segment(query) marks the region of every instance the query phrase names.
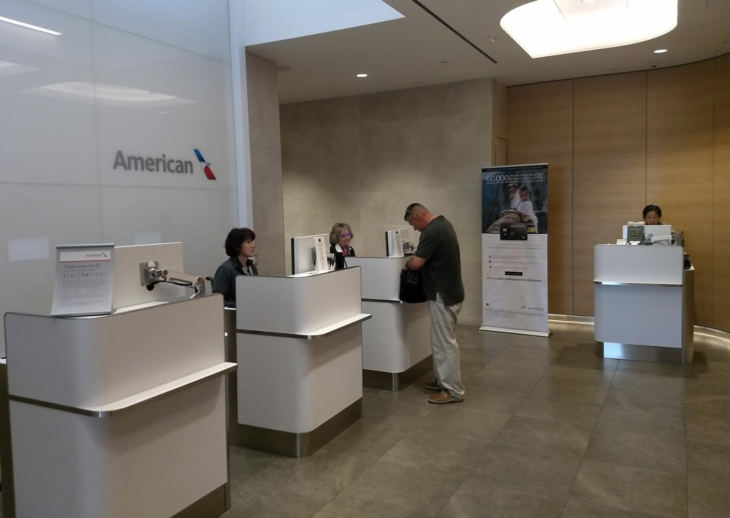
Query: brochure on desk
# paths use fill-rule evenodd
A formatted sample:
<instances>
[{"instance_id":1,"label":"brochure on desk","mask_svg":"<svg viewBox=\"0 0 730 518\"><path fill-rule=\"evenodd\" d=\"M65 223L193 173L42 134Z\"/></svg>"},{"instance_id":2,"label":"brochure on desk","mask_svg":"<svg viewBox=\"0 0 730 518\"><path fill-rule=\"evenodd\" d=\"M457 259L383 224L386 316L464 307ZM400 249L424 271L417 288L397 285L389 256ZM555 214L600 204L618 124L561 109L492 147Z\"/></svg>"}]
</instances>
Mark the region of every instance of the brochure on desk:
<instances>
[{"instance_id":1,"label":"brochure on desk","mask_svg":"<svg viewBox=\"0 0 730 518\"><path fill-rule=\"evenodd\" d=\"M492 330L531 334L548 335L547 223L548 215L547 164L492 167L482 169L482 272L483 330Z\"/></svg>"}]
</instances>

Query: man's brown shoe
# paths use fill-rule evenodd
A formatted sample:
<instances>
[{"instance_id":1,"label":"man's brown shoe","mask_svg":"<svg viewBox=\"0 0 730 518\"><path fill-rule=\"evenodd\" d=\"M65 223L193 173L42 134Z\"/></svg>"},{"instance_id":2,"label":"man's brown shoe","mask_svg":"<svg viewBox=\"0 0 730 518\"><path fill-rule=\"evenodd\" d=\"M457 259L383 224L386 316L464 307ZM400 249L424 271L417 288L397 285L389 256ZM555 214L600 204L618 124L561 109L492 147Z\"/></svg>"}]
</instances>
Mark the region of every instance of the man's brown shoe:
<instances>
[{"instance_id":1,"label":"man's brown shoe","mask_svg":"<svg viewBox=\"0 0 730 518\"><path fill-rule=\"evenodd\" d=\"M436 404L441 404L458 403L463 402L463 399L456 398L452 396L447 392L441 392L441 393L433 395L429 397L429 403Z\"/></svg>"},{"instance_id":2,"label":"man's brown shoe","mask_svg":"<svg viewBox=\"0 0 730 518\"><path fill-rule=\"evenodd\" d=\"M428 382L424 384L424 388L428 390L435 391L440 391L443 389L438 385L438 380L434 378L431 382Z\"/></svg>"}]
</instances>

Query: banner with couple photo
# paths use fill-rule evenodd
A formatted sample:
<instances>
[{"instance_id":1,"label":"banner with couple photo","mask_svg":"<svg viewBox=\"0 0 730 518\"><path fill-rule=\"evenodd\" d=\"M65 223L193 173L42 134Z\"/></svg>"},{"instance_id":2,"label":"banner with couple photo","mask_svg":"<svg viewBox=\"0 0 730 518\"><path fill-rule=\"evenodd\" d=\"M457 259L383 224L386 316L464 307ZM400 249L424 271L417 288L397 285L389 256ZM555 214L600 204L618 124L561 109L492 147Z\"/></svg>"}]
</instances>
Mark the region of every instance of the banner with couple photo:
<instances>
[{"instance_id":1,"label":"banner with couple photo","mask_svg":"<svg viewBox=\"0 0 730 518\"><path fill-rule=\"evenodd\" d=\"M547 259L548 197L547 164L491 167L482 170L482 281L483 323L480 329L542 336L549 336L548 321Z\"/></svg>"}]
</instances>

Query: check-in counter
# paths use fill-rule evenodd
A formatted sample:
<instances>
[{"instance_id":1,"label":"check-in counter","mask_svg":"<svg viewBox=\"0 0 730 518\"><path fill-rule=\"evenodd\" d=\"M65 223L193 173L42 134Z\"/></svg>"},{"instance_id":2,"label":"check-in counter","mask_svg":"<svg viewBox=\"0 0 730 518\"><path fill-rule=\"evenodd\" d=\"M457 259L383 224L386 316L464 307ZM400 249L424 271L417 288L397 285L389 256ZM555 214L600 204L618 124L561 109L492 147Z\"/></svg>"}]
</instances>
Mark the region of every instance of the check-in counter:
<instances>
[{"instance_id":1,"label":"check-in counter","mask_svg":"<svg viewBox=\"0 0 730 518\"><path fill-rule=\"evenodd\" d=\"M363 324L363 382L365 387L393 391L400 391L432 370L430 331L430 316L427 303L413 304L402 303L399 298L400 275L407 258L387 257L347 257L348 267L360 266L362 273L362 286L363 308L365 312L373 315L373 319Z\"/></svg>"},{"instance_id":2,"label":"check-in counter","mask_svg":"<svg viewBox=\"0 0 730 518\"><path fill-rule=\"evenodd\" d=\"M16 517L99 518L195 516L214 518L229 509L225 392L224 375L237 367L224 361L222 296L216 295L166 304L131 306L108 316L64 318L8 313L5 318L11 439L12 445L15 506Z\"/></svg>"},{"instance_id":3,"label":"check-in counter","mask_svg":"<svg viewBox=\"0 0 730 518\"><path fill-rule=\"evenodd\" d=\"M693 332L695 320L694 305L694 268L684 269L683 248L678 246L655 246L596 245L594 250L595 316L595 338L598 343L598 354L606 358L686 364L691 364L693 359Z\"/></svg>"},{"instance_id":4,"label":"check-in counter","mask_svg":"<svg viewBox=\"0 0 730 518\"><path fill-rule=\"evenodd\" d=\"M236 278L237 302L237 356L239 367L237 378L237 445L294 457L304 457L312 454L356 421L362 416L362 325L371 315L362 312L360 268L321 273L306 273L285 277L241 276Z\"/></svg>"}]
</instances>

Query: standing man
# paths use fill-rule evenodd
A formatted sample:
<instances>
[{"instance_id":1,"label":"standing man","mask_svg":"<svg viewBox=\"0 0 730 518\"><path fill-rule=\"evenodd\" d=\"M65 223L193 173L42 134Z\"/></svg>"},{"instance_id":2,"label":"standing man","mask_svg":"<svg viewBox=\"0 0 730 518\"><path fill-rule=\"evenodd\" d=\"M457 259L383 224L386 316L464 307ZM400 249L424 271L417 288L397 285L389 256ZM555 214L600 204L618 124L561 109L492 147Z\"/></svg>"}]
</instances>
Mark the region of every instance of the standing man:
<instances>
[{"instance_id":1,"label":"standing man","mask_svg":"<svg viewBox=\"0 0 730 518\"><path fill-rule=\"evenodd\" d=\"M464 296L464 289L461 275L460 250L456 234L451 223L442 216L434 216L429 210L419 203L412 203L407 207L404 218L413 228L421 233L417 250L405 265L406 269L421 270L421 278L430 309L432 354L436 379L425 385L426 389L440 392L429 397L429 402L435 404L462 403L465 391L461 379L459 350L455 334L458 315L462 307Z\"/></svg>"}]
</instances>

